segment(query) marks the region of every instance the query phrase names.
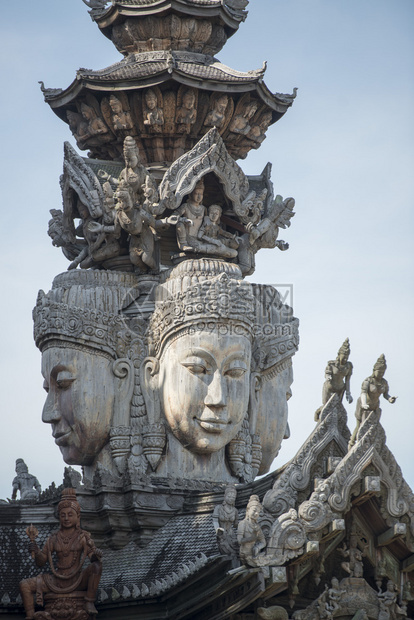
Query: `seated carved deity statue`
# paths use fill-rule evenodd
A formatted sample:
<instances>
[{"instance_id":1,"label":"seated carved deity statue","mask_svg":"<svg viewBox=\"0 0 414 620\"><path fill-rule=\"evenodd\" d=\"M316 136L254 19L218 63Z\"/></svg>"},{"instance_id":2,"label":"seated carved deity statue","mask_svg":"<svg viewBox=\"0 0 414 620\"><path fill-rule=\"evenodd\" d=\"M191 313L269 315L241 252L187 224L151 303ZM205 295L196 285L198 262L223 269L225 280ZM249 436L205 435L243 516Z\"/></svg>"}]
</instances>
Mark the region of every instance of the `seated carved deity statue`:
<instances>
[{"instance_id":1,"label":"seated carved deity statue","mask_svg":"<svg viewBox=\"0 0 414 620\"><path fill-rule=\"evenodd\" d=\"M336 360L332 360L328 362L325 372L325 382L323 386L322 401L322 405L315 413L315 421L318 421L324 405L326 404L333 394L338 394L341 400L346 392L346 398L349 403L353 402L350 390L350 380L353 370L352 363L348 361L350 350L349 339L346 339L339 350Z\"/></svg>"},{"instance_id":2,"label":"seated carved deity statue","mask_svg":"<svg viewBox=\"0 0 414 620\"><path fill-rule=\"evenodd\" d=\"M27 500L35 500L38 498L41 491L41 485L35 476L29 473L28 468L23 459L17 459L15 469L17 476L13 479L12 486L13 489L12 494L12 499L16 499L18 490L20 493L20 499L24 501Z\"/></svg>"},{"instance_id":3,"label":"seated carved deity statue","mask_svg":"<svg viewBox=\"0 0 414 620\"><path fill-rule=\"evenodd\" d=\"M236 236L224 230L219 224L222 213L222 208L218 205L211 205L208 209L208 215L204 217L203 222L199 229L197 237L202 243L200 250L204 253L227 258L233 258L237 257L238 251L237 252L238 244Z\"/></svg>"},{"instance_id":4,"label":"seated carved deity statue","mask_svg":"<svg viewBox=\"0 0 414 620\"><path fill-rule=\"evenodd\" d=\"M373 368L373 373L362 383L361 390L361 394L357 401L355 416L357 423L356 427L352 435L348 447L352 447L356 442L358 438L359 429L370 413L379 409L381 395L391 404L395 403L397 397L390 396L388 383L384 378L385 371L387 367L385 357L383 353L378 359Z\"/></svg>"},{"instance_id":5,"label":"seated carved deity statue","mask_svg":"<svg viewBox=\"0 0 414 620\"><path fill-rule=\"evenodd\" d=\"M60 529L48 538L41 551L34 540L37 533L30 527L27 532L31 539L29 550L38 567L42 567L48 562L52 573L44 573L32 578L26 579L20 582L20 590L26 614L26 620L31 620L36 617L34 609L34 594L38 605L44 605L43 595L49 595L47 603L53 607L53 601L63 595L73 595L70 601L73 608L73 613L70 617L71 620L79 616L81 611L95 618L97 611L94 604L102 570L101 553L95 546L90 534L80 528L80 508L74 489L65 489L62 493L62 499L58 505ZM77 609L73 597L74 592L78 594L81 599L81 610ZM91 563L83 570L84 564L88 558ZM56 617L53 613L42 617Z\"/></svg>"}]
</instances>

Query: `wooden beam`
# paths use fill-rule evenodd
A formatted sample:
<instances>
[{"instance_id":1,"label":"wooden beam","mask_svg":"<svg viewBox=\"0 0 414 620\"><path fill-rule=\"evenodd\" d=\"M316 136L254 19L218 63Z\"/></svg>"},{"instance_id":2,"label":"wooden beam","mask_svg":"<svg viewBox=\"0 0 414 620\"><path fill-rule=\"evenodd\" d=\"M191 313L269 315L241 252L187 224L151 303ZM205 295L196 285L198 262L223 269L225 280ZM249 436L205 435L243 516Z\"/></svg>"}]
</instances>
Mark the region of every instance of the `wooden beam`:
<instances>
[{"instance_id":1,"label":"wooden beam","mask_svg":"<svg viewBox=\"0 0 414 620\"><path fill-rule=\"evenodd\" d=\"M402 562L402 571L405 572L409 572L414 570L414 554L413 554Z\"/></svg>"},{"instance_id":2,"label":"wooden beam","mask_svg":"<svg viewBox=\"0 0 414 620\"><path fill-rule=\"evenodd\" d=\"M385 546L391 544L393 541L406 535L406 523L395 523L392 527L387 530L377 537L377 546Z\"/></svg>"}]
</instances>

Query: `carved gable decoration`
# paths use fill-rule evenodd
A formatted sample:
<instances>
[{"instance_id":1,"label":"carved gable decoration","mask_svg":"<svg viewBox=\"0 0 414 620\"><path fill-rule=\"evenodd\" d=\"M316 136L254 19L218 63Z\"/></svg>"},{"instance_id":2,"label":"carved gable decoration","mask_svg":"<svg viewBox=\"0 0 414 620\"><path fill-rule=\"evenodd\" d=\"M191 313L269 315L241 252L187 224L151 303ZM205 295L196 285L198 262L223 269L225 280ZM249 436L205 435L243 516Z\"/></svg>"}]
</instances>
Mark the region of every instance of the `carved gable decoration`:
<instances>
[{"instance_id":1,"label":"carved gable decoration","mask_svg":"<svg viewBox=\"0 0 414 620\"><path fill-rule=\"evenodd\" d=\"M174 202L170 203L170 208L175 209L179 207L184 197L194 189L198 181L208 173L213 172L221 182L226 196L232 204L236 215L243 218L247 213L247 207L242 204L249 191L248 179L239 166L229 154L216 128L212 128L198 143L193 149L175 161L164 176L160 186L160 199L167 198L170 192L174 192L175 196Z\"/></svg>"},{"instance_id":2,"label":"carved gable decoration","mask_svg":"<svg viewBox=\"0 0 414 620\"><path fill-rule=\"evenodd\" d=\"M91 217L96 218L102 216L102 210L101 206L103 202L104 196L101 184L92 170L76 152L68 141L64 143L64 157L63 174L61 178L62 193L64 205L69 205L72 201L70 195L72 191L76 193L82 203L89 211Z\"/></svg>"}]
</instances>

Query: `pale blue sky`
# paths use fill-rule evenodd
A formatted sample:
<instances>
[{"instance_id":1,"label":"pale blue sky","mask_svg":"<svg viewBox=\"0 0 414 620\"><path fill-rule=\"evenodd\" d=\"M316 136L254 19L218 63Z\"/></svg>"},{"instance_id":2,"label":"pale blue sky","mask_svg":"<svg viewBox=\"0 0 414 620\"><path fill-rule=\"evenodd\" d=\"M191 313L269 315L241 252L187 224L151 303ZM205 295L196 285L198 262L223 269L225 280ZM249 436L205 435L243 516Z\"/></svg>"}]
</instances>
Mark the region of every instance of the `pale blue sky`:
<instances>
[{"instance_id":1,"label":"pale blue sky","mask_svg":"<svg viewBox=\"0 0 414 620\"><path fill-rule=\"evenodd\" d=\"M412 315L413 296L414 108L414 5L412 0L251 0L248 19L219 55L221 62L239 70L257 69L267 60L266 82L271 91L288 92L299 86L298 98L283 119L271 128L261 149L240 163L247 174L259 173L268 161L272 161L275 192L296 198L296 214L291 227L280 236L291 244L288 252L265 250L258 257L254 281L277 284L293 283L295 315L301 319L301 346L294 360L295 379L289 413L292 436L284 445L275 465L280 466L292 456L314 428L313 413L320 404L325 362L334 357L345 336L350 338L354 371L351 387L356 402L363 379L369 375L379 354L386 353L391 394L399 396L395 406L384 402L382 420L391 447L408 482L414 487L414 465L412 457L414 418L411 407L411 354L414 341ZM68 129L44 103L37 81L43 79L47 87L67 87L80 66L98 70L121 58L116 50L98 31L81 0L41 0L37 2L10 3L3 7L0 29L3 94L0 101L1 112L3 225L1 276L3 291L1 308L2 336L1 379L0 498L10 497L15 458L23 457L44 487L61 481L64 464L48 427L40 422L44 395L40 373L40 355L32 341L31 311L39 288L49 290L54 275L66 269L67 263L59 249L53 248L46 232L50 209L61 207L59 176L62 172L63 140L73 140ZM354 406L346 404L351 430L354 424Z\"/></svg>"}]
</instances>

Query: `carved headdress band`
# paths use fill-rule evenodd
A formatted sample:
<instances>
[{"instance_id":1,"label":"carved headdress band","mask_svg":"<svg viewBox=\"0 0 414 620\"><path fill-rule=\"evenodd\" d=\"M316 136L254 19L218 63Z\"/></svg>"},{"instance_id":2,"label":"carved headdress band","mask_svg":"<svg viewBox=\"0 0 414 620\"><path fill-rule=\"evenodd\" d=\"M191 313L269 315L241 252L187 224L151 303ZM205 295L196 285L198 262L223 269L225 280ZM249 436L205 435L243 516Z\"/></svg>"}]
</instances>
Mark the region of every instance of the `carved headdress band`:
<instances>
[{"instance_id":1,"label":"carved headdress band","mask_svg":"<svg viewBox=\"0 0 414 620\"><path fill-rule=\"evenodd\" d=\"M160 355L165 344L170 337L187 333L188 329L201 331L206 330L212 332L219 326L228 333L243 335L252 340L254 320L254 299L251 285L233 277L227 271L226 263L219 261L204 261L210 268L210 272L205 271L204 276L196 283L190 284L182 273L182 269L172 272L171 277L164 285L157 287L156 296L156 308L151 318L148 335L149 350L151 355ZM214 267L218 267L220 273L214 272ZM192 267L194 261L187 261Z\"/></svg>"},{"instance_id":2,"label":"carved headdress band","mask_svg":"<svg viewBox=\"0 0 414 620\"><path fill-rule=\"evenodd\" d=\"M273 286L252 284L256 305L256 313L254 331L254 343L252 355L252 370L260 372L264 378L272 376L291 365L291 357L298 351L299 339L299 320L293 316L292 308L284 304L278 291Z\"/></svg>"},{"instance_id":3,"label":"carved headdress band","mask_svg":"<svg viewBox=\"0 0 414 620\"><path fill-rule=\"evenodd\" d=\"M61 274L55 278L50 293L39 292L36 306L33 311L34 329L34 340L41 351L51 342L69 342L79 346L91 347L114 358L123 356L118 351L127 330L125 319L119 313L129 293L137 284L136 277L130 274L102 271L72 271Z\"/></svg>"}]
</instances>

